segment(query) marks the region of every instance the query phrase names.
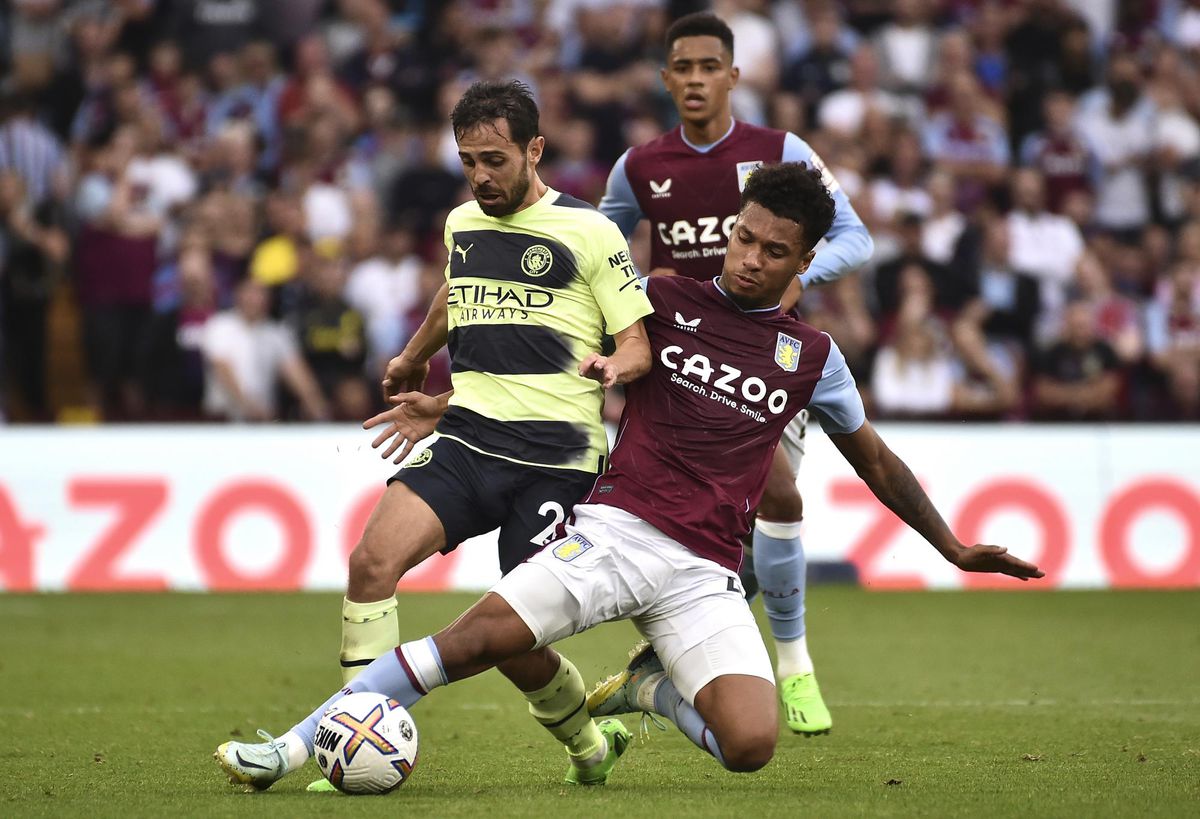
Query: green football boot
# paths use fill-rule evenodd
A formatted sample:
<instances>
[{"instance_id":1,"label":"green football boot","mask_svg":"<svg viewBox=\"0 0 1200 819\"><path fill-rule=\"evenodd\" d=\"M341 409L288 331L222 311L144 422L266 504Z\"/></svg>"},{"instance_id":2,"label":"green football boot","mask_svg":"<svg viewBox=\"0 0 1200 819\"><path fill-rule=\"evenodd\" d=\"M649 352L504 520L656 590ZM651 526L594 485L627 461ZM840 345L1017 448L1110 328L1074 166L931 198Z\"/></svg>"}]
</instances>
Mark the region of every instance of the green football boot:
<instances>
[{"instance_id":1,"label":"green football boot","mask_svg":"<svg viewBox=\"0 0 1200 819\"><path fill-rule=\"evenodd\" d=\"M832 717L822 698L814 673L787 676L780 684L780 698L784 707L787 725L794 733L809 736L829 733L832 726Z\"/></svg>"},{"instance_id":2,"label":"green football boot","mask_svg":"<svg viewBox=\"0 0 1200 819\"><path fill-rule=\"evenodd\" d=\"M643 712L649 710L638 704L638 691L645 682L661 679L664 669L652 646L646 640L636 644L630 653L630 660L625 670L602 681L588 694L587 703L589 714L594 717Z\"/></svg>"},{"instance_id":3,"label":"green football boot","mask_svg":"<svg viewBox=\"0 0 1200 819\"><path fill-rule=\"evenodd\" d=\"M619 757L625 752L632 738L631 733L619 719L606 719L599 722L597 726L607 742L607 751L603 760L597 764L584 769L571 762L564 781L568 784L589 786L605 784Z\"/></svg>"}]
</instances>

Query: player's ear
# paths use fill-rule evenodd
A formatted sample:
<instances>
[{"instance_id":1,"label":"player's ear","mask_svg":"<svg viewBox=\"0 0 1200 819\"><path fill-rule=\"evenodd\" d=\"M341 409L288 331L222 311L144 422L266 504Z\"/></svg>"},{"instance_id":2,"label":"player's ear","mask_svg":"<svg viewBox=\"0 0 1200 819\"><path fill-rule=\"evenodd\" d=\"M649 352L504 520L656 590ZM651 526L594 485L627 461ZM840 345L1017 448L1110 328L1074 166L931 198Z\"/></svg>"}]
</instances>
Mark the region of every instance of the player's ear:
<instances>
[{"instance_id":1,"label":"player's ear","mask_svg":"<svg viewBox=\"0 0 1200 819\"><path fill-rule=\"evenodd\" d=\"M536 165L541 159L544 149L545 141L543 136L539 135L531 139L526 149L528 161L532 164Z\"/></svg>"},{"instance_id":2,"label":"player's ear","mask_svg":"<svg viewBox=\"0 0 1200 819\"><path fill-rule=\"evenodd\" d=\"M670 87L668 81L668 71L666 67L662 67L664 68L660 68L660 77L663 83L665 89L669 91Z\"/></svg>"},{"instance_id":3,"label":"player's ear","mask_svg":"<svg viewBox=\"0 0 1200 819\"><path fill-rule=\"evenodd\" d=\"M730 88L736 87L740 76L740 69L736 66L732 66L730 69Z\"/></svg>"},{"instance_id":4,"label":"player's ear","mask_svg":"<svg viewBox=\"0 0 1200 819\"><path fill-rule=\"evenodd\" d=\"M796 275L802 275L808 268L815 256L815 248L809 250L802 258L800 264L796 270Z\"/></svg>"}]
</instances>

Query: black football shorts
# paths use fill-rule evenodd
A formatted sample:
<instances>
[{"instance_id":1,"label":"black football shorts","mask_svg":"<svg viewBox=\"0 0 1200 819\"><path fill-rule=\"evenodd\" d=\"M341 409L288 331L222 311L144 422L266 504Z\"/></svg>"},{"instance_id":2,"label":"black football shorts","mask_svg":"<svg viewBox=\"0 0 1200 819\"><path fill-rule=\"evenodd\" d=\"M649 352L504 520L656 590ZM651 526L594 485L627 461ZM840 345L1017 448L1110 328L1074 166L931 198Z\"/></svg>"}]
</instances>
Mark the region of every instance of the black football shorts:
<instances>
[{"instance_id":1,"label":"black football shorts","mask_svg":"<svg viewBox=\"0 0 1200 819\"><path fill-rule=\"evenodd\" d=\"M453 439L442 437L400 469L390 480L402 482L429 505L443 525L447 545L443 553L451 551L468 538L500 528L498 547L501 573L506 574L539 550L550 540L575 503L582 499L592 488L597 475L577 470L530 466L479 453Z\"/></svg>"}]
</instances>

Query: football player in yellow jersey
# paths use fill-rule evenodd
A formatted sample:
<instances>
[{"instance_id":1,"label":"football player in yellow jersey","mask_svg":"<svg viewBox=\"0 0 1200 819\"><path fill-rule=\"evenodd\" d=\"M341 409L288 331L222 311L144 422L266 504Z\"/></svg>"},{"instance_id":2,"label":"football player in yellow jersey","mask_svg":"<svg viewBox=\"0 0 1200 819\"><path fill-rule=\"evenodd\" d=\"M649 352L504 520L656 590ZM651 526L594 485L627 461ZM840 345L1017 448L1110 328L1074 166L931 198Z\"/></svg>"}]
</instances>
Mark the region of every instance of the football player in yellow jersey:
<instances>
[{"instance_id":1,"label":"football player in yellow jersey","mask_svg":"<svg viewBox=\"0 0 1200 819\"><path fill-rule=\"evenodd\" d=\"M453 390L438 398L446 411L433 444L412 458L390 481L349 560L348 590L343 606L341 660L344 680L399 643L396 584L406 572L437 552L451 550L467 538L499 528L500 566L506 573L544 545L574 503L590 489L608 454L600 414L604 388L634 380L650 369L650 350L641 318L652 311L629 258L627 244L619 229L590 205L550 189L536 174L545 141L538 133L538 110L527 87L516 83L476 83L462 96L451 117L462 165L474 198L452 211L446 223L447 278L426 319L402 353L390 362L383 388L401 403L363 425L381 430L374 444L388 457L404 449L395 420L411 409L403 394L421 388L432 355L449 343ZM532 715L566 745L571 762L568 782L603 783L629 737L616 719L597 726L586 714L584 681L569 661L548 648L499 666L526 696ZM616 349L609 357L599 354L604 333L615 336Z\"/></svg>"}]
</instances>

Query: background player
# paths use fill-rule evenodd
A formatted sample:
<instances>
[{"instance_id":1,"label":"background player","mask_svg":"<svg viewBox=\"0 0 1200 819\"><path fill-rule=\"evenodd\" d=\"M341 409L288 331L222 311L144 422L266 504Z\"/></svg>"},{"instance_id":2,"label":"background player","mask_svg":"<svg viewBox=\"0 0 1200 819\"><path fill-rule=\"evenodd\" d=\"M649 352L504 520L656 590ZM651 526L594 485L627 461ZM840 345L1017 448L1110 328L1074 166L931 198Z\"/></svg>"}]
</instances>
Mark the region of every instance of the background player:
<instances>
[{"instance_id":1,"label":"background player","mask_svg":"<svg viewBox=\"0 0 1200 819\"><path fill-rule=\"evenodd\" d=\"M655 312L647 321L655 364L650 374L632 385L612 463L574 515L566 534L504 577L480 602L443 631L386 653L281 738L260 744L224 743L214 756L234 780L266 788L311 756L315 729L326 707L345 693L370 690L385 693L410 708L433 688L477 674L495 664L609 620L631 618L665 662L665 671L642 667L620 680L605 703L615 710L652 710L672 720L691 740L732 771L756 771L771 759L777 735L777 704L769 658L736 578L749 512L764 488L772 451L793 415L810 405L837 446L878 498L960 569L1042 577L1040 570L994 546L965 547L954 537L909 469L885 446L866 419L852 376L832 339L779 310L779 301L791 278L811 260L811 248L833 217L833 204L817 173L795 162L764 167L750 178L719 283L659 278L647 286ZM422 413L436 413L438 402L424 398ZM697 324L678 322L677 313L699 319Z\"/></svg>"},{"instance_id":2,"label":"background player","mask_svg":"<svg viewBox=\"0 0 1200 819\"><path fill-rule=\"evenodd\" d=\"M446 219L447 279L419 332L389 367L389 386L423 380L429 357L449 342L453 391L442 399L446 410L437 428L441 437L392 478L349 559L348 593L343 604L341 662L344 682L399 641L395 586L406 572L438 551L448 551L470 537L499 528L499 563L506 573L540 547L571 506L589 490L607 455L607 438L600 420L602 387L576 370L581 359L600 348L602 331L616 336L616 351L609 357L590 357L591 374L607 386L636 378L649 369L649 352L641 317L651 311L619 231L591 206L548 188L536 174L545 141L538 134L538 110L527 88L515 83L476 83L462 97L450 115L459 153L474 199L454 209ZM581 706L586 691L572 664L545 653L521 659L500 669L527 695L535 716L585 761L605 744ZM549 683L542 682L545 670L555 671Z\"/></svg>"},{"instance_id":3,"label":"background player","mask_svg":"<svg viewBox=\"0 0 1200 819\"><path fill-rule=\"evenodd\" d=\"M700 13L679 18L666 33L667 63L661 74L682 121L681 127L625 153L614 166L599 210L617 223L628 238L643 217L651 223L651 275L680 275L704 281L720 275L727 240L739 207L739 194L749 172L765 162L801 161L818 170L835 201L837 213L811 265L789 287L783 306L790 309L804 286L832 281L866 263L873 251L873 240L834 177L807 143L794 134L737 121L731 114L731 94L740 73L733 63L734 38L731 29L716 15ZM800 535L803 505L795 480L804 449L806 414L802 413L784 435L756 516L752 553L740 572L747 589L760 588L777 649L777 674L791 730L811 735L828 731L833 721L822 699L807 646L804 611L806 562Z\"/></svg>"}]
</instances>

